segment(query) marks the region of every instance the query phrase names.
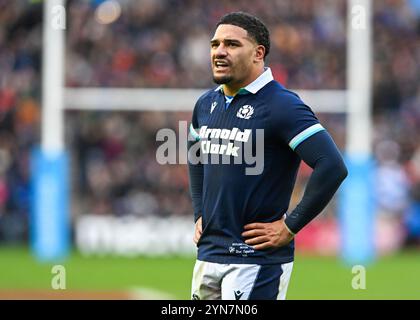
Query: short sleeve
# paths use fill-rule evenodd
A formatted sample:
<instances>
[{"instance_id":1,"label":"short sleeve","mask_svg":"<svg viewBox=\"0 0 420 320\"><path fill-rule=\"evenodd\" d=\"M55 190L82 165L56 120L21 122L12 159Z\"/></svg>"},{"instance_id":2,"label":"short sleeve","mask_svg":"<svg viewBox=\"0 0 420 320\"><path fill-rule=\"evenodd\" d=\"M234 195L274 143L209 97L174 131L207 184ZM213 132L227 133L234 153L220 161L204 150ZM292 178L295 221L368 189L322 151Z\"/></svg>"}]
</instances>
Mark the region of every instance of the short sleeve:
<instances>
[{"instance_id":1,"label":"short sleeve","mask_svg":"<svg viewBox=\"0 0 420 320\"><path fill-rule=\"evenodd\" d=\"M271 128L277 138L285 142L294 151L297 147L297 146L311 136L320 131L325 130L322 126L310 107L305 104L298 96L291 92L288 92L276 98L272 106L272 110L270 119L271 123Z\"/></svg>"},{"instance_id":2,"label":"short sleeve","mask_svg":"<svg viewBox=\"0 0 420 320\"><path fill-rule=\"evenodd\" d=\"M201 139L200 138L199 135L197 131L199 127L198 114L199 111L201 98L196 102L194 109L193 110L192 119L189 128L189 132L192 137L197 141Z\"/></svg>"}]
</instances>

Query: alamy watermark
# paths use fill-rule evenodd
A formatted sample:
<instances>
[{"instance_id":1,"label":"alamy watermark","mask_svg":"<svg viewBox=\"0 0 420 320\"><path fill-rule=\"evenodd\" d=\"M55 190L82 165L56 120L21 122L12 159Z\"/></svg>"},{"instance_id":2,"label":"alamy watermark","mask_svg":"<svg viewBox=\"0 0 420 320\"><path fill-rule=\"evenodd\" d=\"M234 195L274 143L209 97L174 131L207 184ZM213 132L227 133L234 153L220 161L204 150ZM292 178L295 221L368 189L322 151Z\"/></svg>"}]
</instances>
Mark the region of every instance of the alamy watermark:
<instances>
[{"instance_id":1,"label":"alamy watermark","mask_svg":"<svg viewBox=\"0 0 420 320\"><path fill-rule=\"evenodd\" d=\"M356 5L351 6L351 27L357 30L366 30L367 26L367 11L366 7L360 4Z\"/></svg>"},{"instance_id":2,"label":"alamy watermark","mask_svg":"<svg viewBox=\"0 0 420 320\"><path fill-rule=\"evenodd\" d=\"M57 290L65 290L66 288L66 270L64 266L62 265L54 265L51 270L51 272L53 275L51 282L51 285L52 289Z\"/></svg>"},{"instance_id":3,"label":"alamy watermark","mask_svg":"<svg viewBox=\"0 0 420 320\"><path fill-rule=\"evenodd\" d=\"M162 165L169 164L186 164L189 162L194 165L197 164L226 164L245 165L245 175L258 175L262 173L264 168L264 129L255 129L255 136L251 129L242 129L235 127L231 129L211 128L204 126L200 128L188 128L188 121L179 121L178 135L174 130L167 128L161 129L157 132L156 141L163 142L157 149L156 154L156 159L158 163Z\"/></svg>"},{"instance_id":4,"label":"alamy watermark","mask_svg":"<svg viewBox=\"0 0 420 320\"><path fill-rule=\"evenodd\" d=\"M65 30L66 28L66 9L64 5L63 6L63 1L53 1L53 2L45 6L47 22L53 30Z\"/></svg>"},{"instance_id":5,"label":"alamy watermark","mask_svg":"<svg viewBox=\"0 0 420 320\"><path fill-rule=\"evenodd\" d=\"M354 290L366 289L366 269L364 266L360 265L356 265L352 267L352 274L355 274L352 279L351 285Z\"/></svg>"}]
</instances>

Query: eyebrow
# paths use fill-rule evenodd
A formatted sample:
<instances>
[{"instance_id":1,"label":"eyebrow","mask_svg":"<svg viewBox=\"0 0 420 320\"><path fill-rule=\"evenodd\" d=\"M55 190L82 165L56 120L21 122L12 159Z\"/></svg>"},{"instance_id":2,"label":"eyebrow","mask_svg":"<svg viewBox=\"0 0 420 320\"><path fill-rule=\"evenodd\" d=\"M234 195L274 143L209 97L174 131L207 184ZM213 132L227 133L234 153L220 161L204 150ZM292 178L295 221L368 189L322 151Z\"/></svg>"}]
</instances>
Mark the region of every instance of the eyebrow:
<instances>
[{"instance_id":1,"label":"eyebrow","mask_svg":"<svg viewBox=\"0 0 420 320\"><path fill-rule=\"evenodd\" d=\"M227 38L228 39L225 39L221 41L218 39L212 39L210 42L210 44L221 43L219 42L230 43L241 44L243 43L239 40L235 39L231 39Z\"/></svg>"}]
</instances>

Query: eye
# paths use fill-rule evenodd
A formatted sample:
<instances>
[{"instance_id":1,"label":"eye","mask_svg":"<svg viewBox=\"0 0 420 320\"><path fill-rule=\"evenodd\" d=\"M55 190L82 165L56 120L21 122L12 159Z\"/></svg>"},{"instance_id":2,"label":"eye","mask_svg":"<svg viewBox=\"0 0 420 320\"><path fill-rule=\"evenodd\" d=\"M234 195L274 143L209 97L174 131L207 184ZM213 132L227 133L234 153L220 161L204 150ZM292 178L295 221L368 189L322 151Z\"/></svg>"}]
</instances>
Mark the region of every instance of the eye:
<instances>
[{"instance_id":1,"label":"eye","mask_svg":"<svg viewBox=\"0 0 420 320\"><path fill-rule=\"evenodd\" d=\"M233 47L238 47L238 44L234 42L230 42L226 44L228 45L226 46Z\"/></svg>"}]
</instances>

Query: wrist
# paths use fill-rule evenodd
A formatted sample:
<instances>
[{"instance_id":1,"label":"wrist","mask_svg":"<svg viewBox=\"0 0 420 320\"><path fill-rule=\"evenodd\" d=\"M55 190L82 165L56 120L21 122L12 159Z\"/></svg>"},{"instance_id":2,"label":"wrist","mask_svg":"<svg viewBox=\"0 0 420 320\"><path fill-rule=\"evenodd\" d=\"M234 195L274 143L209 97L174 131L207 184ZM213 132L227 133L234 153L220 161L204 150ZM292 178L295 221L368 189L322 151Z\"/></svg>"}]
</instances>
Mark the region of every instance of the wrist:
<instances>
[{"instance_id":1,"label":"wrist","mask_svg":"<svg viewBox=\"0 0 420 320\"><path fill-rule=\"evenodd\" d=\"M283 222L284 226L288 232L289 232L292 237L294 237L296 235L287 225L285 221L285 219Z\"/></svg>"},{"instance_id":2,"label":"wrist","mask_svg":"<svg viewBox=\"0 0 420 320\"><path fill-rule=\"evenodd\" d=\"M203 213L199 212L198 213L194 215L194 223L197 223L198 219L199 221L202 216L202 214Z\"/></svg>"}]
</instances>

